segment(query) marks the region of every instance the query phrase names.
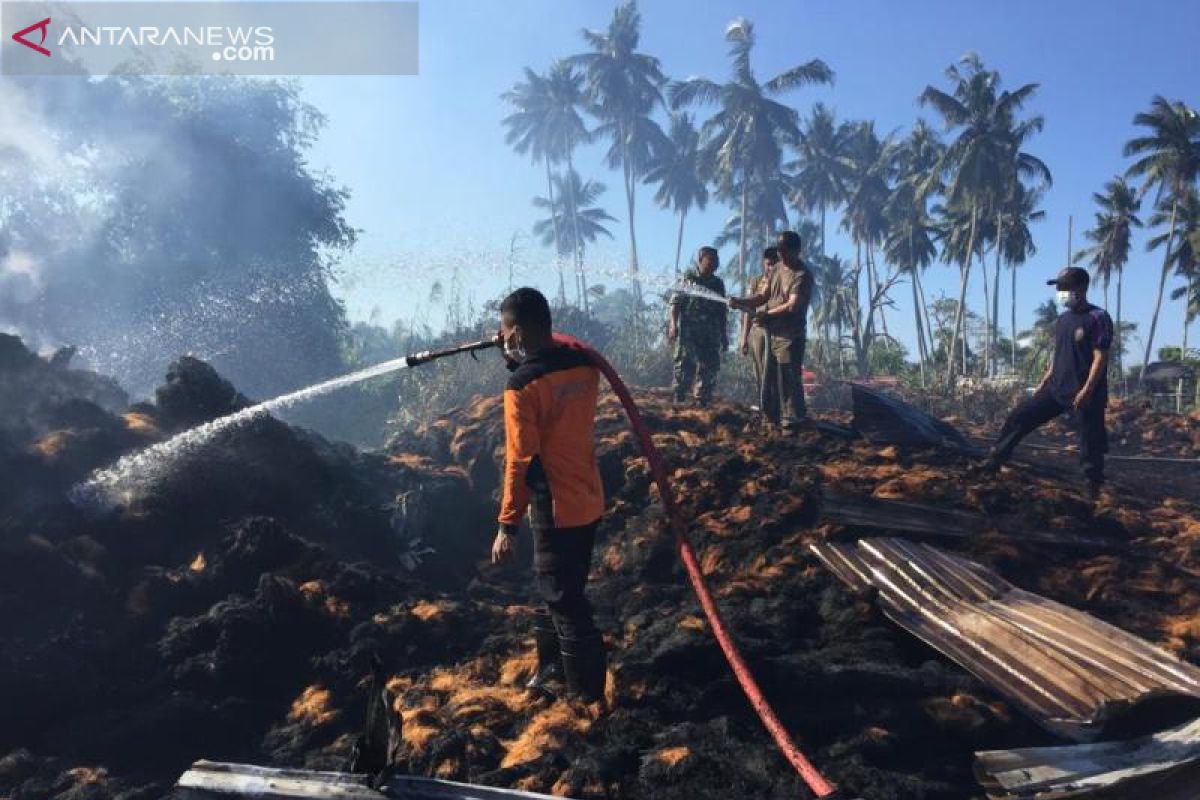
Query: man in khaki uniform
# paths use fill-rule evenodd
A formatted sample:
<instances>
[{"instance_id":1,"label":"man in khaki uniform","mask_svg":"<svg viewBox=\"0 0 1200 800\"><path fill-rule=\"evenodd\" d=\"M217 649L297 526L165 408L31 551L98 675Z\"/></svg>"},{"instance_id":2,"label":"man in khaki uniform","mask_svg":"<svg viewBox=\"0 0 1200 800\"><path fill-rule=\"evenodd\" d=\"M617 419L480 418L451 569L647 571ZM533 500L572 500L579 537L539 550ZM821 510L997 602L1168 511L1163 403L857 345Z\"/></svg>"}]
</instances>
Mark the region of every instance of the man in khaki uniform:
<instances>
[{"instance_id":1,"label":"man in khaki uniform","mask_svg":"<svg viewBox=\"0 0 1200 800\"><path fill-rule=\"evenodd\" d=\"M773 394L773 387L767 385L763 379L765 374L769 352L767 334L762 324L754 322L752 313L744 313L741 323L738 350L743 355L749 355L753 365L756 384L756 395L760 411L770 403L767 397L769 391ZM751 295L766 292L771 274L779 258L777 248L769 247L763 251L762 265L763 273L750 284Z\"/></svg>"},{"instance_id":2,"label":"man in khaki uniform","mask_svg":"<svg viewBox=\"0 0 1200 800\"><path fill-rule=\"evenodd\" d=\"M768 335L770 355L765 366L764 383L774 386L776 401L764 407L763 412L769 423L780 425L785 433L795 432L807 417L803 383L803 361L806 343L807 312L812 295L814 276L801 257L802 242L799 235L791 230L778 234L777 249L780 259L770 277L765 291L743 298L729 298L730 307L754 312L753 320L763 323ZM764 391L764 401L772 400Z\"/></svg>"}]
</instances>

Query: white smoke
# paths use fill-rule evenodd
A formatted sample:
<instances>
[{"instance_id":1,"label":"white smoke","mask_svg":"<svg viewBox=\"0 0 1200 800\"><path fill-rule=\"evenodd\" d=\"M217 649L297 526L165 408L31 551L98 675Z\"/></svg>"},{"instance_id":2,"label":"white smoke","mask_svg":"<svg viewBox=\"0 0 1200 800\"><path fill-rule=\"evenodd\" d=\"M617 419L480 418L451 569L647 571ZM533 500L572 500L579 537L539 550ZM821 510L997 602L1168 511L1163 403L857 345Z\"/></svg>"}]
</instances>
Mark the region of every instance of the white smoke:
<instances>
[{"instance_id":1,"label":"white smoke","mask_svg":"<svg viewBox=\"0 0 1200 800\"><path fill-rule=\"evenodd\" d=\"M5 177L19 177L23 171L28 179L43 180L61 177L71 168L55 141L50 128L45 122L36 99L30 96L10 80L0 79L0 171L11 174Z\"/></svg>"}]
</instances>

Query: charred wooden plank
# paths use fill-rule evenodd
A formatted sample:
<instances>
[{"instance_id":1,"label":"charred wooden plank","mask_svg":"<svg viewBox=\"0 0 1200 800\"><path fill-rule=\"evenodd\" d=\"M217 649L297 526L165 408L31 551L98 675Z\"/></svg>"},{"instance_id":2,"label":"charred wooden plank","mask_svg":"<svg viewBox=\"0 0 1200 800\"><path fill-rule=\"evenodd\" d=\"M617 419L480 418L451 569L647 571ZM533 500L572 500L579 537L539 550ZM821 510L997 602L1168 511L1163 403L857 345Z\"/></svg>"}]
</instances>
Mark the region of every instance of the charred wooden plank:
<instances>
[{"instance_id":1,"label":"charred wooden plank","mask_svg":"<svg viewBox=\"0 0 1200 800\"><path fill-rule=\"evenodd\" d=\"M267 768L251 765L211 762L202 760L195 763L177 782L173 797L177 800L226 800L239 797L252 797L264 800L302 800L310 798L324 800L386 800L386 796L370 788L368 776L360 774Z\"/></svg>"},{"instance_id":2,"label":"charred wooden plank","mask_svg":"<svg viewBox=\"0 0 1200 800\"><path fill-rule=\"evenodd\" d=\"M362 774L269 768L250 765L202 761L195 763L178 781L172 795L173 800L233 800L237 798L253 798L257 800L552 800L546 795L502 788L478 786L436 779L399 775L389 777L378 791L370 787L368 776Z\"/></svg>"},{"instance_id":3,"label":"charred wooden plank","mask_svg":"<svg viewBox=\"0 0 1200 800\"><path fill-rule=\"evenodd\" d=\"M1007 521L998 520L976 512L860 495L841 495L825 490L822 500L822 520L853 528L866 528L884 532L902 532L909 536L963 538L988 534L1026 541L1094 549L1123 549L1127 544L1114 539L1064 531L1044 531L1023 529Z\"/></svg>"}]
</instances>

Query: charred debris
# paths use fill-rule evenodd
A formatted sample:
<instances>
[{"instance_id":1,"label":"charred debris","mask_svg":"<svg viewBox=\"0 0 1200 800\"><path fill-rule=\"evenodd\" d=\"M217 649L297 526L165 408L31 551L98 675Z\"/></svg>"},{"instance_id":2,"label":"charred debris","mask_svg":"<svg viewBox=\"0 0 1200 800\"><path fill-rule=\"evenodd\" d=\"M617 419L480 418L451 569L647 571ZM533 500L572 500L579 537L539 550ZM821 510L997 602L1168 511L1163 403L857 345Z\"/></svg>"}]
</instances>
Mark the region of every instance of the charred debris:
<instances>
[{"instance_id":1,"label":"charred debris","mask_svg":"<svg viewBox=\"0 0 1200 800\"><path fill-rule=\"evenodd\" d=\"M798 778L776 752L734 683L680 572L643 459L614 399L605 398L598 419L598 453L610 506L593 566L592 596L611 650L610 712L603 714L519 689L533 667L527 558L499 572L486 566L502 440L498 398L481 398L366 454L265 416L221 435L137 502L100 515L70 503L69 490L94 469L196 423L236 410L249 402L202 361L177 361L153 402L131 405L112 381L30 353L13 337L0 336L0 796L17 800L148 800L166 795L197 758L309 771L344 771L366 722L364 698L377 664L403 730L391 761L408 778L582 798L765 798L806 796ZM653 391L636 397L666 459L702 563L729 626L788 730L846 796L878 800L924 798L1144 797L1145 786L1184 785L1196 762L1194 664L1200 656L1200 512L1197 493L1160 487L1151 464L1114 464L1114 489L1095 509L1081 497L1069 462L1037 470L1017 464L991 476L968 473L979 431L934 420L897 427L886 394L792 440L763 437L742 408L678 409ZM1055 650L1056 669L1032 669L1019 693L963 654L984 636L994 647L1046 654L1049 620L1129 645L1103 654L1099 643L1069 649L1074 689L1037 706L1067 656ZM1128 441L1165 439L1164 452L1183 458L1200 422L1117 408ZM938 638L919 619L945 621L960 635Z\"/></svg>"}]
</instances>

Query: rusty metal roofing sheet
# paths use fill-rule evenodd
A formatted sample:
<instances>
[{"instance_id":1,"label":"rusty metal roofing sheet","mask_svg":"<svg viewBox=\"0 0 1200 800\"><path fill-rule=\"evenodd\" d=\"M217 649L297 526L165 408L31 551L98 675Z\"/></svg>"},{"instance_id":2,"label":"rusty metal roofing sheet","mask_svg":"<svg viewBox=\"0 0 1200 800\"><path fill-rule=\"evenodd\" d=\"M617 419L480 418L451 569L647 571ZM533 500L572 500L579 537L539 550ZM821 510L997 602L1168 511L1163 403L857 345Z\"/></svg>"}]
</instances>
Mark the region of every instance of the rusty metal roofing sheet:
<instances>
[{"instance_id":1,"label":"rusty metal roofing sheet","mask_svg":"<svg viewBox=\"0 0 1200 800\"><path fill-rule=\"evenodd\" d=\"M1104 798L1108 800L1194 800L1200 793L1200 718L1178 727L1149 736L1127 741L981 752L976 754L976 775L992 800L1050 800L1054 798Z\"/></svg>"},{"instance_id":2,"label":"rusty metal roofing sheet","mask_svg":"<svg viewBox=\"0 0 1200 800\"><path fill-rule=\"evenodd\" d=\"M877 590L880 606L888 617L961 665L1007 697L1050 731L1079 742L1094 740L1113 719L1141 702L1168 694L1200 699L1200 669L1126 632L1079 611L1016 587L981 565L935 547L893 538L874 538L852 543L827 543L812 545L813 552L844 582L857 591Z\"/></svg>"}]
</instances>

